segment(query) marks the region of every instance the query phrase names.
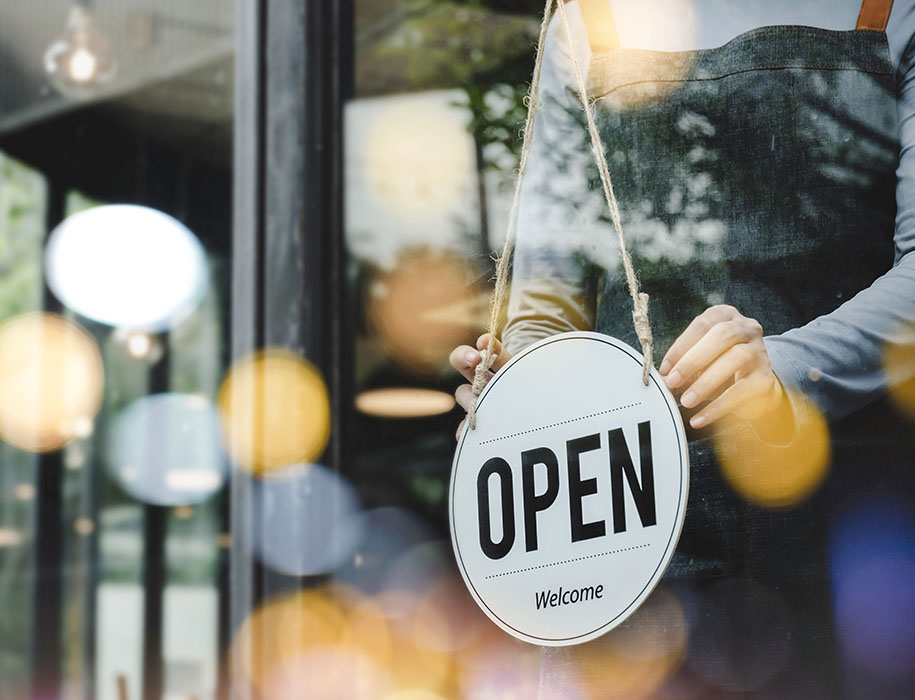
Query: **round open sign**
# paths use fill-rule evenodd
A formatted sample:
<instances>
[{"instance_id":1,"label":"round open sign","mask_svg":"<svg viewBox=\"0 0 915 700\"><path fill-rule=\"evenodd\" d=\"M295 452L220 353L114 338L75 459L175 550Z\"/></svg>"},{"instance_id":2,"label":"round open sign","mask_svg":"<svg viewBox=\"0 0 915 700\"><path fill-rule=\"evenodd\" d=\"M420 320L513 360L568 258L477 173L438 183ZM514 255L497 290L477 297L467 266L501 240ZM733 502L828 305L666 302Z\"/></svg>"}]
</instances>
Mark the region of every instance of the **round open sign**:
<instances>
[{"instance_id":1,"label":"round open sign","mask_svg":"<svg viewBox=\"0 0 915 700\"><path fill-rule=\"evenodd\" d=\"M683 525L688 491L688 454L684 428L674 399L653 369L647 387L642 380L642 355L615 339L596 333L575 332L558 335L539 342L512 359L494 376L478 399L476 430L464 429L457 446L450 485L451 532L456 558L467 587L484 612L507 633L530 643L555 646L583 643L608 631L630 616L654 590L673 554Z\"/></svg>"}]
</instances>

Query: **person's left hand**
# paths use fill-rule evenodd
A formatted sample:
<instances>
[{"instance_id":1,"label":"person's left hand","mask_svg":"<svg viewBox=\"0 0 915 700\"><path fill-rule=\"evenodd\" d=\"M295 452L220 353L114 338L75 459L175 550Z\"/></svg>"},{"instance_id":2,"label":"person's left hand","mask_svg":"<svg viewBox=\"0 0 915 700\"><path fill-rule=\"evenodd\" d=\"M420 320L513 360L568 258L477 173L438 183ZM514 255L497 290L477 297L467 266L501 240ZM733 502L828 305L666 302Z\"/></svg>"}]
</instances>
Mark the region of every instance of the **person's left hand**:
<instances>
[{"instance_id":1,"label":"person's left hand","mask_svg":"<svg viewBox=\"0 0 915 700\"><path fill-rule=\"evenodd\" d=\"M786 400L784 390L772 369L763 339L763 329L757 321L743 316L733 306L720 305L711 307L695 318L670 348L659 367L659 371L669 388L680 395L680 404L687 408L693 408L708 400L707 404L690 419L690 425L696 429L705 427L729 414L748 420L758 419L780 407Z\"/></svg>"}]
</instances>

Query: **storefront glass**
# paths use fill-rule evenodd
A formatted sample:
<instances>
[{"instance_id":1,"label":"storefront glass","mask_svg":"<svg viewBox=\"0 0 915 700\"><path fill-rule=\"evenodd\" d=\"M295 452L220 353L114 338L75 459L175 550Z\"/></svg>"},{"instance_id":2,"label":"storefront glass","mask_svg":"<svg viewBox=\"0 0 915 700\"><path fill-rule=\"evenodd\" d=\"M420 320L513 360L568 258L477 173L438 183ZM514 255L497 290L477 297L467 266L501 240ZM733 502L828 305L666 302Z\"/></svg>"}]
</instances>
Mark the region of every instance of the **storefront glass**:
<instances>
[{"instance_id":1,"label":"storefront glass","mask_svg":"<svg viewBox=\"0 0 915 700\"><path fill-rule=\"evenodd\" d=\"M897 1L886 31L853 31L859 1L824 16L823 3L568 2L549 27L512 269L511 301L499 316L508 353L563 330L593 328L640 348L604 188L576 87L574 55L582 68L638 283L647 294L657 368L690 321L710 306L760 321L778 385L779 422L767 411L740 413L723 428L688 424L704 406L679 395L690 446L690 490L684 530L669 569L647 601L619 627L587 644L553 649L520 641L496 626L473 600L455 562L449 518L449 481L462 409L454 399L463 379L449 356L487 331L497 258L508 231L543 4L513 0L209 0L190 3L131 0L34 1L0 7L0 698L655 698L905 698L915 678L915 525L911 433L913 364L906 193L892 195L905 176L904 110L907 4ZM579 479L580 520L598 518L587 457ZM627 494L646 487L644 461L632 460ZM529 499L544 505L549 488L532 476ZM711 399L742 378L738 367L712 388ZM855 297L886 270L894 271L873 296ZM849 313L802 327L849 301ZM575 367L556 367L544 381L559 381ZM518 584L517 595L537 607L534 591ZM556 503L574 501L565 485Z\"/></svg>"},{"instance_id":2,"label":"storefront glass","mask_svg":"<svg viewBox=\"0 0 915 700\"><path fill-rule=\"evenodd\" d=\"M0 517L0 697L68 698L212 697L225 689L223 653L227 630L227 464L222 452L214 402L227 360L233 93L234 9L232 3L41 2L5 5L0 11L0 236L4 271L0 282L3 364Z\"/></svg>"}]
</instances>

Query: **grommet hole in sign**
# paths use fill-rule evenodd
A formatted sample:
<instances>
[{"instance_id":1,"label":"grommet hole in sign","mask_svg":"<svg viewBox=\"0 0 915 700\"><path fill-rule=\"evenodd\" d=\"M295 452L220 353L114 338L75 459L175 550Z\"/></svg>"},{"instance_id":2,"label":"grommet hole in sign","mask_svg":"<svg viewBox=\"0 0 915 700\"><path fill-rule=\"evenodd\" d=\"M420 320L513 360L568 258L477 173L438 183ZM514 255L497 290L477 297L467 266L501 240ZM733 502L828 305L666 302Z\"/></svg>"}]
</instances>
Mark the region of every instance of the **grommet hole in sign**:
<instances>
[{"instance_id":1,"label":"grommet hole in sign","mask_svg":"<svg viewBox=\"0 0 915 700\"><path fill-rule=\"evenodd\" d=\"M651 593L669 563L682 529L688 490L688 456L684 429L675 401L654 370L647 294L641 293L624 237L618 205L580 66L574 49L570 53L596 162L633 304L633 325L643 351L641 355L615 339L595 333L569 333L542 340L511 360L490 380L494 354L485 349L475 371L467 424L459 440L452 469L450 503L452 539L459 568L472 596L488 616L506 632L531 643L556 646L582 643L605 633L631 615ZM547 0L539 39L515 191L504 248L498 262L489 326L491 340L497 338L499 315L508 295L508 270L518 218L521 186L527 166L536 114L545 39L553 9L557 7L569 46L574 42L562 0Z\"/></svg>"},{"instance_id":2,"label":"grommet hole in sign","mask_svg":"<svg viewBox=\"0 0 915 700\"><path fill-rule=\"evenodd\" d=\"M653 370L647 387L641 381L641 356L629 347L600 333L564 333L539 342L514 358L494 376L479 397L477 429L464 429L455 454L450 489L451 531L457 563L471 595L493 622L517 638L540 645L565 645L586 642L612 629L634 612L655 588L672 556L682 527L688 490L688 458L686 438L674 398ZM541 382L558 362L571 363L561 382Z\"/></svg>"}]
</instances>

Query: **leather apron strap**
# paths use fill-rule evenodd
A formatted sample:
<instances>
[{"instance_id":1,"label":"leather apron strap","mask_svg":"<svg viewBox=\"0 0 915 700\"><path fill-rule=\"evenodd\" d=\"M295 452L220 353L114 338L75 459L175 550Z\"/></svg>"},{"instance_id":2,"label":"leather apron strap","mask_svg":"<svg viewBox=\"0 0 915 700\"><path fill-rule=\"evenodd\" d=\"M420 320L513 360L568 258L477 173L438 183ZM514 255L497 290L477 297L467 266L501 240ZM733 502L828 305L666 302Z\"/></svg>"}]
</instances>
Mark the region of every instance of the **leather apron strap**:
<instances>
[{"instance_id":1,"label":"leather apron strap","mask_svg":"<svg viewBox=\"0 0 915 700\"><path fill-rule=\"evenodd\" d=\"M578 0L584 20L592 53L611 51L619 47L618 36L613 16L608 0ZM863 0L856 25L856 29L863 30L885 31L894 0Z\"/></svg>"},{"instance_id":2,"label":"leather apron strap","mask_svg":"<svg viewBox=\"0 0 915 700\"><path fill-rule=\"evenodd\" d=\"M893 4L893 0L863 0L856 26L856 30L862 30L885 31Z\"/></svg>"}]
</instances>

